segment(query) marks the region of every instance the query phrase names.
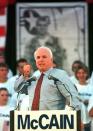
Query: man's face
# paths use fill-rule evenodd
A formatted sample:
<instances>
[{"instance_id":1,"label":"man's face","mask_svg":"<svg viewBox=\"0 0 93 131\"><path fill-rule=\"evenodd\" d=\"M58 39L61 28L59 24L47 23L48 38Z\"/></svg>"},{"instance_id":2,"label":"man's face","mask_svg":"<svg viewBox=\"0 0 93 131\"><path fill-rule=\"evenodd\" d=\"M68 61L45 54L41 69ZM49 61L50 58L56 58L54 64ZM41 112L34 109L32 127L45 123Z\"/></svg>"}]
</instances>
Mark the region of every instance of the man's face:
<instances>
[{"instance_id":1,"label":"man's face","mask_svg":"<svg viewBox=\"0 0 93 131\"><path fill-rule=\"evenodd\" d=\"M7 104L8 100L8 92L4 90L0 91L0 105L2 106Z\"/></svg>"},{"instance_id":2,"label":"man's face","mask_svg":"<svg viewBox=\"0 0 93 131\"><path fill-rule=\"evenodd\" d=\"M45 22L41 21L40 21L37 26L37 28L39 35L45 35L47 33L48 27L48 26Z\"/></svg>"},{"instance_id":3,"label":"man's face","mask_svg":"<svg viewBox=\"0 0 93 131\"><path fill-rule=\"evenodd\" d=\"M87 72L82 69L79 69L76 75L79 81L81 82L85 82L87 78L88 75Z\"/></svg>"},{"instance_id":4,"label":"man's face","mask_svg":"<svg viewBox=\"0 0 93 131\"><path fill-rule=\"evenodd\" d=\"M75 63L73 66L73 72L75 72L80 65L81 64Z\"/></svg>"},{"instance_id":5,"label":"man's face","mask_svg":"<svg viewBox=\"0 0 93 131\"><path fill-rule=\"evenodd\" d=\"M31 71L31 65L29 64L25 65L24 64L23 70L25 78L26 77L30 77Z\"/></svg>"},{"instance_id":6,"label":"man's face","mask_svg":"<svg viewBox=\"0 0 93 131\"><path fill-rule=\"evenodd\" d=\"M23 74L23 68L25 64L26 66L27 62L20 62L18 65L17 69L19 73L19 74Z\"/></svg>"},{"instance_id":7,"label":"man's face","mask_svg":"<svg viewBox=\"0 0 93 131\"><path fill-rule=\"evenodd\" d=\"M35 56L36 64L37 68L42 72L45 72L46 71L53 66L53 61L51 57L49 52L45 49L38 49L38 51L36 53L36 58Z\"/></svg>"},{"instance_id":8,"label":"man's face","mask_svg":"<svg viewBox=\"0 0 93 131\"><path fill-rule=\"evenodd\" d=\"M0 67L0 77L3 77L1 78L6 79L7 78L8 70L6 67Z\"/></svg>"}]
</instances>

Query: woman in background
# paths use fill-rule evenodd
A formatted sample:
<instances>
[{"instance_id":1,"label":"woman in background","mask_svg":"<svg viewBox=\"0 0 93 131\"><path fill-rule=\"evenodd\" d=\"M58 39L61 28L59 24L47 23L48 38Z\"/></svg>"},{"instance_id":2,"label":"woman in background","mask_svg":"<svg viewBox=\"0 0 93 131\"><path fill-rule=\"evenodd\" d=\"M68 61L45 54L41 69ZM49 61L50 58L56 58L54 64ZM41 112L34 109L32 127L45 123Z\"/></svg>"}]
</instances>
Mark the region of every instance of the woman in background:
<instances>
[{"instance_id":1,"label":"woman in background","mask_svg":"<svg viewBox=\"0 0 93 131\"><path fill-rule=\"evenodd\" d=\"M75 72L75 77L76 77L78 81L79 82L75 84L79 93L80 99L84 104L83 106L82 104L82 109L81 113L82 121L84 125L84 131L90 131L90 123L91 119L90 118L87 110L88 104L88 103L90 96L92 96L93 93L91 92L93 92L91 86L88 82L87 79L88 81L89 75L88 69L85 65L81 65L80 68L79 66Z\"/></svg>"}]
</instances>

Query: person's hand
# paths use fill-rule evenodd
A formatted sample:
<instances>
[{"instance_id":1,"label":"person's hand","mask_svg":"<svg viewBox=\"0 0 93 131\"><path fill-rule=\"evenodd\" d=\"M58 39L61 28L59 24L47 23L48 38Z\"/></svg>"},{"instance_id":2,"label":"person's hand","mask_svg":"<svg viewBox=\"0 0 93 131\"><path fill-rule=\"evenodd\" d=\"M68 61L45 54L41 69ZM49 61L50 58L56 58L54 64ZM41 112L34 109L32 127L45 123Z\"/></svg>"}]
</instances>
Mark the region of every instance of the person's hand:
<instances>
[{"instance_id":1,"label":"person's hand","mask_svg":"<svg viewBox=\"0 0 93 131\"><path fill-rule=\"evenodd\" d=\"M30 76L31 72L31 65L29 64L25 65L24 64L23 71L23 75L26 81Z\"/></svg>"},{"instance_id":2,"label":"person's hand","mask_svg":"<svg viewBox=\"0 0 93 131\"><path fill-rule=\"evenodd\" d=\"M84 125L81 121L81 131L84 129Z\"/></svg>"},{"instance_id":3,"label":"person's hand","mask_svg":"<svg viewBox=\"0 0 93 131\"><path fill-rule=\"evenodd\" d=\"M89 116L93 118L93 106L89 112Z\"/></svg>"},{"instance_id":4,"label":"person's hand","mask_svg":"<svg viewBox=\"0 0 93 131\"><path fill-rule=\"evenodd\" d=\"M88 100L85 100L84 103L87 107L88 104Z\"/></svg>"}]
</instances>

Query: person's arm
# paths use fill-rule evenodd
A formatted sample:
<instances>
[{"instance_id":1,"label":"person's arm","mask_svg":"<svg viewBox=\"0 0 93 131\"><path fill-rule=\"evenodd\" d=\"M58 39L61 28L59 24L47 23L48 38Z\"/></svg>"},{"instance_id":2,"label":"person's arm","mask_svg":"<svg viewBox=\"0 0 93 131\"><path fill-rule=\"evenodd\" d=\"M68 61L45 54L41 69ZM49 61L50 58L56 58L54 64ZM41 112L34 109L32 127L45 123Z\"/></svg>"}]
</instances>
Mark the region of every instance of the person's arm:
<instances>
[{"instance_id":1,"label":"person's arm","mask_svg":"<svg viewBox=\"0 0 93 131\"><path fill-rule=\"evenodd\" d=\"M93 70L89 81L89 82L92 86L93 84Z\"/></svg>"},{"instance_id":2,"label":"person's arm","mask_svg":"<svg viewBox=\"0 0 93 131\"><path fill-rule=\"evenodd\" d=\"M78 98L79 98L77 91L75 89L74 84L73 86L69 84L69 85L66 83L63 84L59 82L57 82L58 88L59 90L62 94L62 96L63 94L66 99L67 103L69 106L70 107L75 110L80 110L80 104L81 104ZM71 87L70 88L70 86L71 86ZM71 88L73 89L70 89ZM72 90L72 91L71 92L71 90Z\"/></svg>"},{"instance_id":3,"label":"person's arm","mask_svg":"<svg viewBox=\"0 0 93 131\"><path fill-rule=\"evenodd\" d=\"M25 80L23 75L21 75L15 82L14 86L14 90L17 92L19 92L22 88L24 85Z\"/></svg>"},{"instance_id":4,"label":"person's arm","mask_svg":"<svg viewBox=\"0 0 93 131\"><path fill-rule=\"evenodd\" d=\"M91 96L89 100L88 108L89 116L92 117L93 117L93 96Z\"/></svg>"},{"instance_id":5,"label":"person's arm","mask_svg":"<svg viewBox=\"0 0 93 131\"><path fill-rule=\"evenodd\" d=\"M29 79L31 74L31 69L32 69L30 64L26 64L25 66L24 64L23 70L23 74L15 81L14 88L15 91L18 92L25 86L25 81Z\"/></svg>"},{"instance_id":6,"label":"person's arm","mask_svg":"<svg viewBox=\"0 0 93 131\"><path fill-rule=\"evenodd\" d=\"M92 117L93 117L93 107L92 107L89 112L89 116Z\"/></svg>"},{"instance_id":7,"label":"person's arm","mask_svg":"<svg viewBox=\"0 0 93 131\"><path fill-rule=\"evenodd\" d=\"M58 78L59 80L57 83L59 91L62 93L62 96L63 94L66 99L70 107L71 107L76 110L80 110L81 108L81 102L80 102L78 93L77 89L74 85L69 78L69 77L65 71L58 71L57 69L56 73L53 73L54 77Z\"/></svg>"}]
</instances>

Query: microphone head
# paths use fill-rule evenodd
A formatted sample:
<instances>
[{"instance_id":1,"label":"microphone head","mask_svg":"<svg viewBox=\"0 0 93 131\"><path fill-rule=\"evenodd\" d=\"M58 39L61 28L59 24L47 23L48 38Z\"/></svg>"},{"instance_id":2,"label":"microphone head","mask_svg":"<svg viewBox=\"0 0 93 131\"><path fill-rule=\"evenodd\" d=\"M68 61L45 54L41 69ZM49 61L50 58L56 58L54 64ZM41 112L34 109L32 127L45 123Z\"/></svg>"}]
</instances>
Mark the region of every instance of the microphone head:
<instances>
[{"instance_id":1,"label":"microphone head","mask_svg":"<svg viewBox=\"0 0 93 131\"><path fill-rule=\"evenodd\" d=\"M53 80L54 79L52 75L49 75L48 78L49 80Z\"/></svg>"},{"instance_id":2,"label":"microphone head","mask_svg":"<svg viewBox=\"0 0 93 131\"><path fill-rule=\"evenodd\" d=\"M25 81L28 82L36 81L38 79L35 77L31 77L27 80Z\"/></svg>"},{"instance_id":3,"label":"microphone head","mask_svg":"<svg viewBox=\"0 0 93 131\"><path fill-rule=\"evenodd\" d=\"M31 79L32 81L36 81L38 79L36 77L32 77Z\"/></svg>"},{"instance_id":4,"label":"microphone head","mask_svg":"<svg viewBox=\"0 0 93 131\"><path fill-rule=\"evenodd\" d=\"M48 78L50 80L58 81L60 80L55 77L51 75L49 75Z\"/></svg>"}]
</instances>

